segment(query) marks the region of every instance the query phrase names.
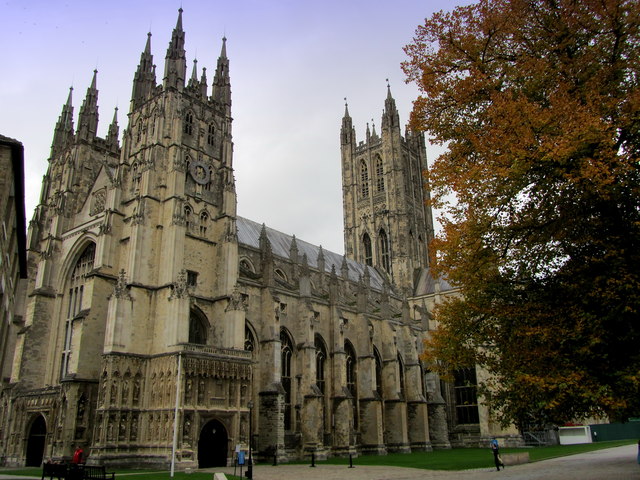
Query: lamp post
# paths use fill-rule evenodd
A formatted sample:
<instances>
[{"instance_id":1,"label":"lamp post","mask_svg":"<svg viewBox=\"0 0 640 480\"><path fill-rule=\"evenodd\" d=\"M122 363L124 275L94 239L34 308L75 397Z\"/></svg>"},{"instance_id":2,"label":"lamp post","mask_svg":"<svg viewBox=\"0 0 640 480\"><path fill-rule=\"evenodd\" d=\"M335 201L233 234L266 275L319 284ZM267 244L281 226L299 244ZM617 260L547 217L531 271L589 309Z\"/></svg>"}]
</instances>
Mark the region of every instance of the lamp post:
<instances>
[{"instance_id":1,"label":"lamp post","mask_svg":"<svg viewBox=\"0 0 640 480\"><path fill-rule=\"evenodd\" d=\"M249 412L249 453L248 464L246 472L246 476L249 480L253 479L252 474L253 467L252 462L252 416L253 402L249 400L248 404Z\"/></svg>"}]
</instances>

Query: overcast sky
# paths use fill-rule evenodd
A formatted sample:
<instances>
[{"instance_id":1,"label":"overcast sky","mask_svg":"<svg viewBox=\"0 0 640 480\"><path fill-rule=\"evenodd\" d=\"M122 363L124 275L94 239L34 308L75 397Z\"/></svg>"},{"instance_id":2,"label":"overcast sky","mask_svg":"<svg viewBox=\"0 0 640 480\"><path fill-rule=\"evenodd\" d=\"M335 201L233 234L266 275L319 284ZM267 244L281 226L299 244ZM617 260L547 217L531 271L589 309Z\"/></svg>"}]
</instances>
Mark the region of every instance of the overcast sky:
<instances>
[{"instance_id":1,"label":"overcast sky","mask_svg":"<svg viewBox=\"0 0 640 480\"><path fill-rule=\"evenodd\" d=\"M296 0L168 1L0 0L0 42L2 53L0 64L0 134L22 141L25 151L26 215L29 222L39 197L42 177L46 171L54 125L73 85L74 126L94 69L98 70L99 136L104 137L117 105L121 136L126 127L133 76L150 30L153 35L151 44L160 83L167 46L177 18L177 10L182 4L189 77L193 59L197 57L199 69L206 66L208 80L211 84L223 39L226 35L231 78L235 177L238 197L238 214L338 253L343 253L343 234L339 134L346 96L358 139L363 140L367 122L373 122L379 131L388 78L403 124L407 122L417 88L406 83L399 64L406 58L401 47L411 42L416 26L438 9L450 10L464 1ZM428 157L431 162L439 150L428 147Z\"/></svg>"}]
</instances>

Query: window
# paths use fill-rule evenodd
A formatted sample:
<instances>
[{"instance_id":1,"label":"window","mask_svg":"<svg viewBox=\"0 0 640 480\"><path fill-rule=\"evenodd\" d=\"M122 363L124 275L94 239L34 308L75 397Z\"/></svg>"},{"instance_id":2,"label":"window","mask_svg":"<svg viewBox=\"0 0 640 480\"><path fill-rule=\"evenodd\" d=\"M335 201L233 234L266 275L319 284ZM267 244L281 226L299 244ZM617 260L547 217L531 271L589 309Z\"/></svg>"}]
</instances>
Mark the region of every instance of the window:
<instances>
[{"instance_id":1,"label":"window","mask_svg":"<svg viewBox=\"0 0 640 480\"><path fill-rule=\"evenodd\" d=\"M376 387L376 391L381 398L383 397L382 378L382 362L381 357L378 350L374 347L375 371Z\"/></svg>"},{"instance_id":2,"label":"window","mask_svg":"<svg viewBox=\"0 0 640 480\"><path fill-rule=\"evenodd\" d=\"M287 278L285 273L280 269L275 269L274 272L277 277L281 280L285 282L287 282ZM285 307L286 309L286 306Z\"/></svg>"},{"instance_id":3,"label":"window","mask_svg":"<svg viewBox=\"0 0 640 480\"><path fill-rule=\"evenodd\" d=\"M385 231L381 228L379 235L380 251L382 267L383 267L385 271L390 272L390 260L389 245L388 238Z\"/></svg>"},{"instance_id":4,"label":"window","mask_svg":"<svg viewBox=\"0 0 640 480\"><path fill-rule=\"evenodd\" d=\"M214 124L209 124L208 128L207 143L208 145L213 146L215 142L215 128Z\"/></svg>"},{"instance_id":5,"label":"window","mask_svg":"<svg viewBox=\"0 0 640 480\"><path fill-rule=\"evenodd\" d=\"M239 262L240 268L240 270L249 271L247 272L255 273L254 267L253 266L249 260L245 258L244 258Z\"/></svg>"},{"instance_id":6,"label":"window","mask_svg":"<svg viewBox=\"0 0 640 480\"><path fill-rule=\"evenodd\" d=\"M208 322L202 313L195 310L191 310L190 314L189 325L189 343L200 344L205 345L207 340L207 330Z\"/></svg>"},{"instance_id":7,"label":"window","mask_svg":"<svg viewBox=\"0 0 640 480\"><path fill-rule=\"evenodd\" d=\"M255 350L255 339L253 334L251 330L248 325L245 325L245 333L244 350L254 352Z\"/></svg>"},{"instance_id":8,"label":"window","mask_svg":"<svg viewBox=\"0 0 640 480\"><path fill-rule=\"evenodd\" d=\"M399 353L397 357L399 382L398 383L400 396L402 400L403 399L405 398L405 380L404 367L402 359Z\"/></svg>"},{"instance_id":9,"label":"window","mask_svg":"<svg viewBox=\"0 0 640 480\"><path fill-rule=\"evenodd\" d=\"M382 192L385 190L384 183L384 170L382 158L378 154L376 157L376 182L377 192Z\"/></svg>"},{"instance_id":10,"label":"window","mask_svg":"<svg viewBox=\"0 0 640 480\"><path fill-rule=\"evenodd\" d=\"M284 397L284 430L291 430L292 426L292 406L291 402L292 398L292 386L291 363L293 351L292 346L292 342L285 330L281 330L280 338L281 342L281 382L285 392Z\"/></svg>"},{"instance_id":11,"label":"window","mask_svg":"<svg viewBox=\"0 0 640 480\"><path fill-rule=\"evenodd\" d=\"M454 386L456 410L456 418L458 424L475 424L479 423L479 418L477 400L477 382L475 368L466 368L454 371Z\"/></svg>"},{"instance_id":12,"label":"window","mask_svg":"<svg viewBox=\"0 0 640 480\"><path fill-rule=\"evenodd\" d=\"M369 195L369 179L368 170L366 164L363 159L360 166L361 188L361 194L362 198L367 198Z\"/></svg>"},{"instance_id":13,"label":"window","mask_svg":"<svg viewBox=\"0 0 640 480\"><path fill-rule=\"evenodd\" d=\"M198 273L194 271L187 270L187 285L190 287L196 287L197 283Z\"/></svg>"},{"instance_id":14,"label":"window","mask_svg":"<svg viewBox=\"0 0 640 480\"><path fill-rule=\"evenodd\" d=\"M364 263L369 266L372 266L372 247L371 240L368 234L366 232L363 236L364 258Z\"/></svg>"},{"instance_id":15,"label":"window","mask_svg":"<svg viewBox=\"0 0 640 480\"><path fill-rule=\"evenodd\" d=\"M199 228L200 236L204 236L206 235L209 216L208 216L207 212L202 212L200 216L200 223Z\"/></svg>"},{"instance_id":16,"label":"window","mask_svg":"<svg viewBox=\"0 0 640 480\"><path fill-rule=\"evenodd\" d=\"M358 427L357 397L357 361L354 349L350 342L345 342L346 366L346 385L348 390L352 396L351 403L352 409L353 425L354 429Z\"/></svg>"},{"instance_id":17,"label":"window","mask_svg":"<svg viewBox=\"0 0 640 480\"><path fill-rule=\"evenodd\" d=\"M188 135L191 135L193 131L193 113L191 112L187 112L185 116L184 127L184 133Z\"/></svg>"},{"instance_id":18,"label":"window","mask_svg":"<svg viewBox=\"0 0 640 480\"><path fill-rule=\"evenodd\" d=\"M192 211L191 207L185 205L184 209L185 225L188 233L190 229L193 221L192 215Z\"/></svg>"},{"instance_id":19,"label":"window","mask_svg":"<svg viewBox=\"0 0 640 480\"><path fill-rule=\"evenodd\" d=\"M316 334L315 338L316 360L316 384L318 388L323 395L325 394L325 364L327 356L325 345L323 340L321 336Z\"/></svg>"},{"instance_id":20,"label":"window","mask_svg":"<svg viewBox=\"0 0 640 480\"><path fill-rule=\"evenodd\" d=\"M60 373L60 377L63 378L69 373L69 366L72 353L73 327L73 320L82 309L82 303L84 290L84 286L86 282L86 275L93 269L95 254L95 244L91 243L86 246L75 265L71 273L67 298L67 317L65 323L65 331Z\"/></svg>"}]
</instances>

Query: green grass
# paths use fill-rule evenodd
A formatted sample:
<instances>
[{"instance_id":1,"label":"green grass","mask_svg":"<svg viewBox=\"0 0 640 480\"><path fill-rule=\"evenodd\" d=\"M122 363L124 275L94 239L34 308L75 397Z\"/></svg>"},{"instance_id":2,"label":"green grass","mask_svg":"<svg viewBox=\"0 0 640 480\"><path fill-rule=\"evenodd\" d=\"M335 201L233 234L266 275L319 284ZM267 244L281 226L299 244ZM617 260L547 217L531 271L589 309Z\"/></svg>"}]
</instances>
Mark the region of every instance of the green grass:
<instances>
[{"instance_id":1,"label":"green grass","mask_svg":"<svg viewBox=\"0 0 640 480\"><path fill-rule=\"evenodd\" d=\"M354 466L363 465L405 467L432 470L462 470L493 467L493 457L489 448L471 448L467 449L438 450L431 452L418 452L406 454L392 454L380 456L370 455L357 457L353 459ZM588 444L526 448L501 448L501 453L515 453L528 451L531 461L539 461L551 458L570 455L626 445L634 444L638 441L630 439L616 441L600 442ZM171 480L170 473L166 471L152 471L116 470L116 478L128 480ZM40 477L42 470L38 468L24 468L20 469L0 469L0 474ZM212 473L196 472L188 474L181 472L175 472L173 480L211 480ZM317 465L349 465L349 458L340 457L316 462ZM231 480L241 480L240 476L227 476ZM301 464L310 464L306 462L295 462Z\"/></svg>"}]
</instances>

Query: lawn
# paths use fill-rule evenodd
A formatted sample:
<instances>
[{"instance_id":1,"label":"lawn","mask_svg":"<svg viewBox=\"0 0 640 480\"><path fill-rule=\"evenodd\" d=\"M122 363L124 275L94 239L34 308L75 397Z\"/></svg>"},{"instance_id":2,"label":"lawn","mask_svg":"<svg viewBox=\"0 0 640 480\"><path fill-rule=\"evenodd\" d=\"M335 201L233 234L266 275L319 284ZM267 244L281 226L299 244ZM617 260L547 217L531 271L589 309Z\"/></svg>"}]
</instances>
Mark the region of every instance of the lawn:
<instances>
[{"instance_id":1,"label":"lawn","mask_svg":"<svg viewBox=\"0 0 640 480\"><path fill-rule=\"evenodd\" d=\"M480 449L474 448L464 449L440 450L432 452L418 452L406 454L392 454L380 456L367 455L353 458L353 465L372 465L405 467L432 470L460 470L493 467L493 457L489 448ZM507 448L501 449L501 453L514 453L528 451L532 462L556 457L570 455L626 445L635 444L636 440L624 440L575 445L540 447L522 449L516 448ZM170 473L166 471L148 471L116 470L116 478L120 474L128 480L171 480ZM21 469L0 469L0 474L40 477L43 470L34 468L25 468ZM211 480L212 474L201 472L186 473L182 472L175 472L174 480ZM317 464L348 465L350 459L341 457L316 462ZM231 480L241 480L240 476L227 476ZM299 463L311 463L309 462L295 462Z\"/></svg>"}]
</instances>

